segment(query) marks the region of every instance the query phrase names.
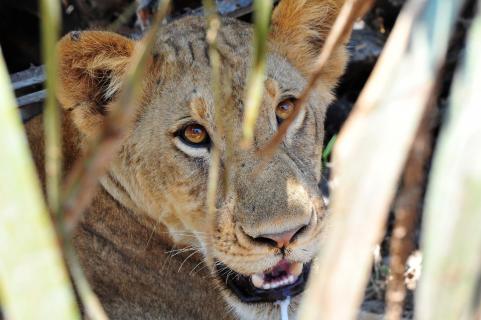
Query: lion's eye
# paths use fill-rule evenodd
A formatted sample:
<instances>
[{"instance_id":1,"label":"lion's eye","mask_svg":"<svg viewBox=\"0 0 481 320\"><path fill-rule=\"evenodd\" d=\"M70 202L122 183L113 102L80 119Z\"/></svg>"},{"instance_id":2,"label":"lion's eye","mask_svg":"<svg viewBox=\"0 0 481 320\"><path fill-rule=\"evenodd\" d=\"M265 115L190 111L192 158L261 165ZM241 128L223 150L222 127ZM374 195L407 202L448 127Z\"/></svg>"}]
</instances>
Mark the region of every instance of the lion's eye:
<instances>
[{"instance_id":1,"label":"lion's eye","mask_svg":"<svg viewBox=\"0 0 481 320\"><path fill-rule=\"evenodd\" d=\"M279 124L291 116L294 110L294 99L290 98L282 101L277 105L276 110L276 117Z\"/></svg>"},{"instance_id":2,"label":"lion's eye","mask_svg":"<svg viewBox=\"0 0 481 320\"><path fill-rule=\"evenodd\" d=\"M194 147L204 147L208 146L210 142L210 138L208 134L206 129L202 126L198 124L190 124L180 130L179 135L182 141Z\"/></svg>"}]
</instances>

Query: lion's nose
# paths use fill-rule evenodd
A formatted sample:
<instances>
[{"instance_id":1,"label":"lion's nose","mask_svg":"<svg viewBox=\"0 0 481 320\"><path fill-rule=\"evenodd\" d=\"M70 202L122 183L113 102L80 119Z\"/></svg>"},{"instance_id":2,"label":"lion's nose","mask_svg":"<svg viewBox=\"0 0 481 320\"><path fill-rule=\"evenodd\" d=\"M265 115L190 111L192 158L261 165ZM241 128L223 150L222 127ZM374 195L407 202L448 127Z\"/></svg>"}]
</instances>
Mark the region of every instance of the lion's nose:
<instances>
[{"instance_id":1,"label":"lion's nose","mask_svg":"<svg viewBox=\"0 0 481 320\"><path fill-rule=\"evenodd\" d=\"M292 242L294 238L302 232L306 227L306 225L303 225L281 233L271 234L264 234L254 238L255 241L266 243L279 248L283 248L288 246Z\"/></svg>"}]
</instances>

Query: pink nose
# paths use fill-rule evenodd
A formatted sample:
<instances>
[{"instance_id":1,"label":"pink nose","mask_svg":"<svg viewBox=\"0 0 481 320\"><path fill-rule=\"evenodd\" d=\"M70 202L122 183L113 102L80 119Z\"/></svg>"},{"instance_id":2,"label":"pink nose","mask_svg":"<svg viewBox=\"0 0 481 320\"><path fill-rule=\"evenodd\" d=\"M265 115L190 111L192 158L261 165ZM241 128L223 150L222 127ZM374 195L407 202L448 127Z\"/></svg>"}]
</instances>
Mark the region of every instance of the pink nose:
<instances>
[{"instance_id":1,"label":"pink nose","mask_svg":"<svg viewBox=\"0 0 481 320\"><path fill-rule=\"evenodd\" d=\"M269 234L261 235L255 239L258 240L265 241L267 238L269 242L273 241L273 245L275 242L275 246L279 248L283 248L288 246L292 241L295 236L305 227L301 226L294 229L289 230L281 233L273 234Z\"/></svg>"}]
</instances>

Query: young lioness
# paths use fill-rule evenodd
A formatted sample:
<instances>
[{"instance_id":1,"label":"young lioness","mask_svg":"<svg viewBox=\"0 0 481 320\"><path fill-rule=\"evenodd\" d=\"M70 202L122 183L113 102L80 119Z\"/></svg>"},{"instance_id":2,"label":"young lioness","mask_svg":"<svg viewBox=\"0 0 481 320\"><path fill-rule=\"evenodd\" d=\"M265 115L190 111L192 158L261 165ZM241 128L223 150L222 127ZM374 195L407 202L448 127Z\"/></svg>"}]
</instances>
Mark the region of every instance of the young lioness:
<instances>
[{"instance_id":1,"label":"young lioness","mask_svg":"<svg viewBox=\"0 0 481 320\"><path fill-rule=\"evenodd\" d=\"M293 102L304 87L310 71L343 1L339 0L283 0L274 10L267 59L267 79L253 149L234 148L230 157L228 187L219 180L215 217L207 217L206 196L210 151L214 145L221 151L221 175L226 169L226 138L215 129L211 80L211 70L205 38L206 23L203 17L187 17L166 25L158 36L143 84L143 96L136 110L136 119L107 174L100 178L101 185L94 201L77 228L75 242L84 270L111 319L279 319L279 307L274 303L291 296L290 315L294 318L323 229L325 209L317 186L321 178L321 154L324 131L323 125L326 109L333 98L332 91L345 66L346 54L343 46L339 47L326 67L320 83L272 159L257 171L261 159L256 152L274 135L280 123L292 112ZM58 98L64 109L65 165L67 170L83 147L101 126L116 95L136 45L135 41L107 32L81 32L65 36L59 44L60 66ZM235 147L240 143L246 77L250 64L252 26L226 17L218 36L218 47L222 60L222 71L231 80L226 99L230 118L227 122ZM41 120L35 119L28 124L30 141L35 155L41 154L41 133L37 129ZM36 161L42 168L42 158Z\"/></svg>"}]
</instances>

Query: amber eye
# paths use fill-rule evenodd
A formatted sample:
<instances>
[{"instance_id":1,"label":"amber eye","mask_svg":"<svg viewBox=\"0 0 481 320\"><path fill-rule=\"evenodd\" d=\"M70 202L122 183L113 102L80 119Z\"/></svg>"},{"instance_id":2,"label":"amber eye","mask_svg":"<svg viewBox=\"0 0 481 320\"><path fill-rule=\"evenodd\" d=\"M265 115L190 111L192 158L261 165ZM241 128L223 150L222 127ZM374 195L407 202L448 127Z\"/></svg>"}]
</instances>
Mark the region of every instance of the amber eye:
<instances>
[{"instance_id":1,"label":"amber eye","mask_svg":"<svg viewBox=\"0 0 481 320\"><path fill-rule=\"evenodd\" d=\"M205 128L198 124L190 124L180 130L179 135L182 140L186 143L192 146L197 147L207 147L210 142L210 138Z\"/></svg>"},{"instance_id":2,"label":"amber eye","mask_svg":"<svg viewBox=\"0 0 481 320\"><path fill-rule=\"evenodd\" d=\"M285 120L291 116L294 110L294 99L285 99L277 105L276 110L276 115L278 123L280 123Z\"/></svg>"}]
</instances>

